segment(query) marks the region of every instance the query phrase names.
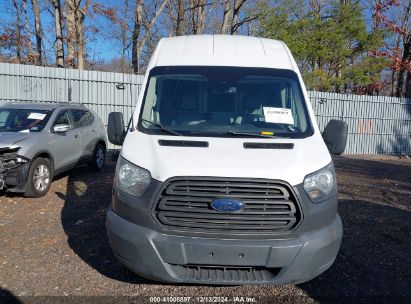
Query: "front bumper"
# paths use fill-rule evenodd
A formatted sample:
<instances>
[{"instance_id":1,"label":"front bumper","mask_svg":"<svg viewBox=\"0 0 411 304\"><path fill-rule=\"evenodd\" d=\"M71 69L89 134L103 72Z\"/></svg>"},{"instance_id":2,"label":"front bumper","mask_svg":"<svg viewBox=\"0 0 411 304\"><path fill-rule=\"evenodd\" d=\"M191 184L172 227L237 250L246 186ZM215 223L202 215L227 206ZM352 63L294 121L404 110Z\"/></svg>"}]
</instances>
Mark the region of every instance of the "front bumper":
<instances>
[{"instance_id":1,"label":"front bumper","mask_svg":"<svg viewBox=\"0 0 411 304\"><path fill-rule=\"evenodd\" d=\"M28 163L23 163L19 165L12 169L11 169L4 173L0 176L0 180L3 184L3 189L5 189L9 192L25 192L26 183L30 166L31 165L27 162Z\"/></svg>"},{"instance_id":2,"label":"front bumper","mask_svg":"<svg viewBox=\"0 0 411 304\"><path fill-rule=\"evenodd\" d=\"M288 239L250 239L208 238L188 236L170 235L158 232L154 230L128 221L120 217L110 209L107 215L106 225L110 244L116 256L125 266L141 276L158 281L174 283L226 284L270 284L274 285L302 283L316 277L330 267L335 259L341 243L342 233L342 224L338 213L330 224L318 230ZM259 275L249 275L258 271Z\"/></svg>"}]
</instances>

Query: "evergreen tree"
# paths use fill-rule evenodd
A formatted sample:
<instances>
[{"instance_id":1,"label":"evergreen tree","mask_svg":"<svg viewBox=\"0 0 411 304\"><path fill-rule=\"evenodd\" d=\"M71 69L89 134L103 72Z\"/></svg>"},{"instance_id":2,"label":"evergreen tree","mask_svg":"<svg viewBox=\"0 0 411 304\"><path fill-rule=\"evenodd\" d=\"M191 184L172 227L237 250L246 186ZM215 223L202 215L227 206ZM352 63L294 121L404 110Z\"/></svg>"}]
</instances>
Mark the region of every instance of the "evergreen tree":
<instances>
[{"instance_id":1,"label":"evergreen tree","mask_svg":"<svg viewBox=\"0 0 411 304\"><path fill-rule=\"evenodd\" d=\"M301 69L304 78L309 88L315 90L341 92L356 92L360 86L375 85L369 87L377 89L381 71L387 64L385 59L373 55L378 48L383 44L383 33L379 31L368 31L363 14L363 9L358 1L330 1L325 5L311 6L302 0L284 1L273 7L262 7L260 11L260 34L270 38L283 40L288 46L295 57Z\"/></svg>"}]
</instances>

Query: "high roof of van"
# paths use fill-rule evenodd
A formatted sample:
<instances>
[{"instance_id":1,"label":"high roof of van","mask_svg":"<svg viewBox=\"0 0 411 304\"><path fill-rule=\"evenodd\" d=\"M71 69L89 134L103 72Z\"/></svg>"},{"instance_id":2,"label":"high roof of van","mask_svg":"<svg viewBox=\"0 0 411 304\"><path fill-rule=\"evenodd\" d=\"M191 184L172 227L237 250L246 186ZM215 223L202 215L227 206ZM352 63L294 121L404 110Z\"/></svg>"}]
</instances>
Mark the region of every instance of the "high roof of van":
<instances>
[{"instance_id":1,"label":"high roof of van","mask_svg":"<svg viewBox=\"0 0 411 304\"><path fill-rule=\"evenodd\" d=\"M153 57L153 66L227 66L252 67L261 67L287 69L294 70L292 58L285 44L281 41L255 37L234 35L195 35L191 36L182 36L165 38L161 40Z\"/></svg>"}]
</instances>

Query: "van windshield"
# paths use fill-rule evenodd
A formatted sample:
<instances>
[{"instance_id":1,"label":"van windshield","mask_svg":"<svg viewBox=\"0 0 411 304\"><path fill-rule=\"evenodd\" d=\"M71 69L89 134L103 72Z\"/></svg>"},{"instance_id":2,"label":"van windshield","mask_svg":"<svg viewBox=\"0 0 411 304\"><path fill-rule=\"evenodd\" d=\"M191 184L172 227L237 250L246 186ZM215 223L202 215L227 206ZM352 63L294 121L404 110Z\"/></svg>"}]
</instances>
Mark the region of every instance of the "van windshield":
<instances>
[{"instance_id":1,"label":"van windshield","mask_svg":"<svg viewBox=\"0 0 411 304\"><path fill-rule=\"evenodd\" d=\"M148 81L142 105L138 127L141 132L152 134L198 136L249 137L257 137L266 136L300 138L312 135L312 128L297 74L289 70L258 68L220 67L202 67L187 66L183 67L157 67L151 70Z\"/></svg>"}]
</instances>

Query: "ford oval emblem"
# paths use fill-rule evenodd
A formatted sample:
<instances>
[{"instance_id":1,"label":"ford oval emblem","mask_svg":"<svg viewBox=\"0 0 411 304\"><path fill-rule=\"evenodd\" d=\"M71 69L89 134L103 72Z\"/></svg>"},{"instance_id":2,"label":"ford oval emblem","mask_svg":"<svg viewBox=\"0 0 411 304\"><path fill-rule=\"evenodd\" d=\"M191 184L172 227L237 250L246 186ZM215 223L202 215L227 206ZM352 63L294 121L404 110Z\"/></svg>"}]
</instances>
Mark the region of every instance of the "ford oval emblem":
<instances>
[{"instance_id":1,"label":"ford oval emblem","mask_svg":"<svg viewBox=\"0 0 411 304\"><path fill-rule=\"evenodd\" d=\"M221 198L223 199L216 199L212 201L211 205L212 209L213 209L220 212L238 212L244 209L246 204L238 200L225 198Z\"/></svg>"}]
</instances>

